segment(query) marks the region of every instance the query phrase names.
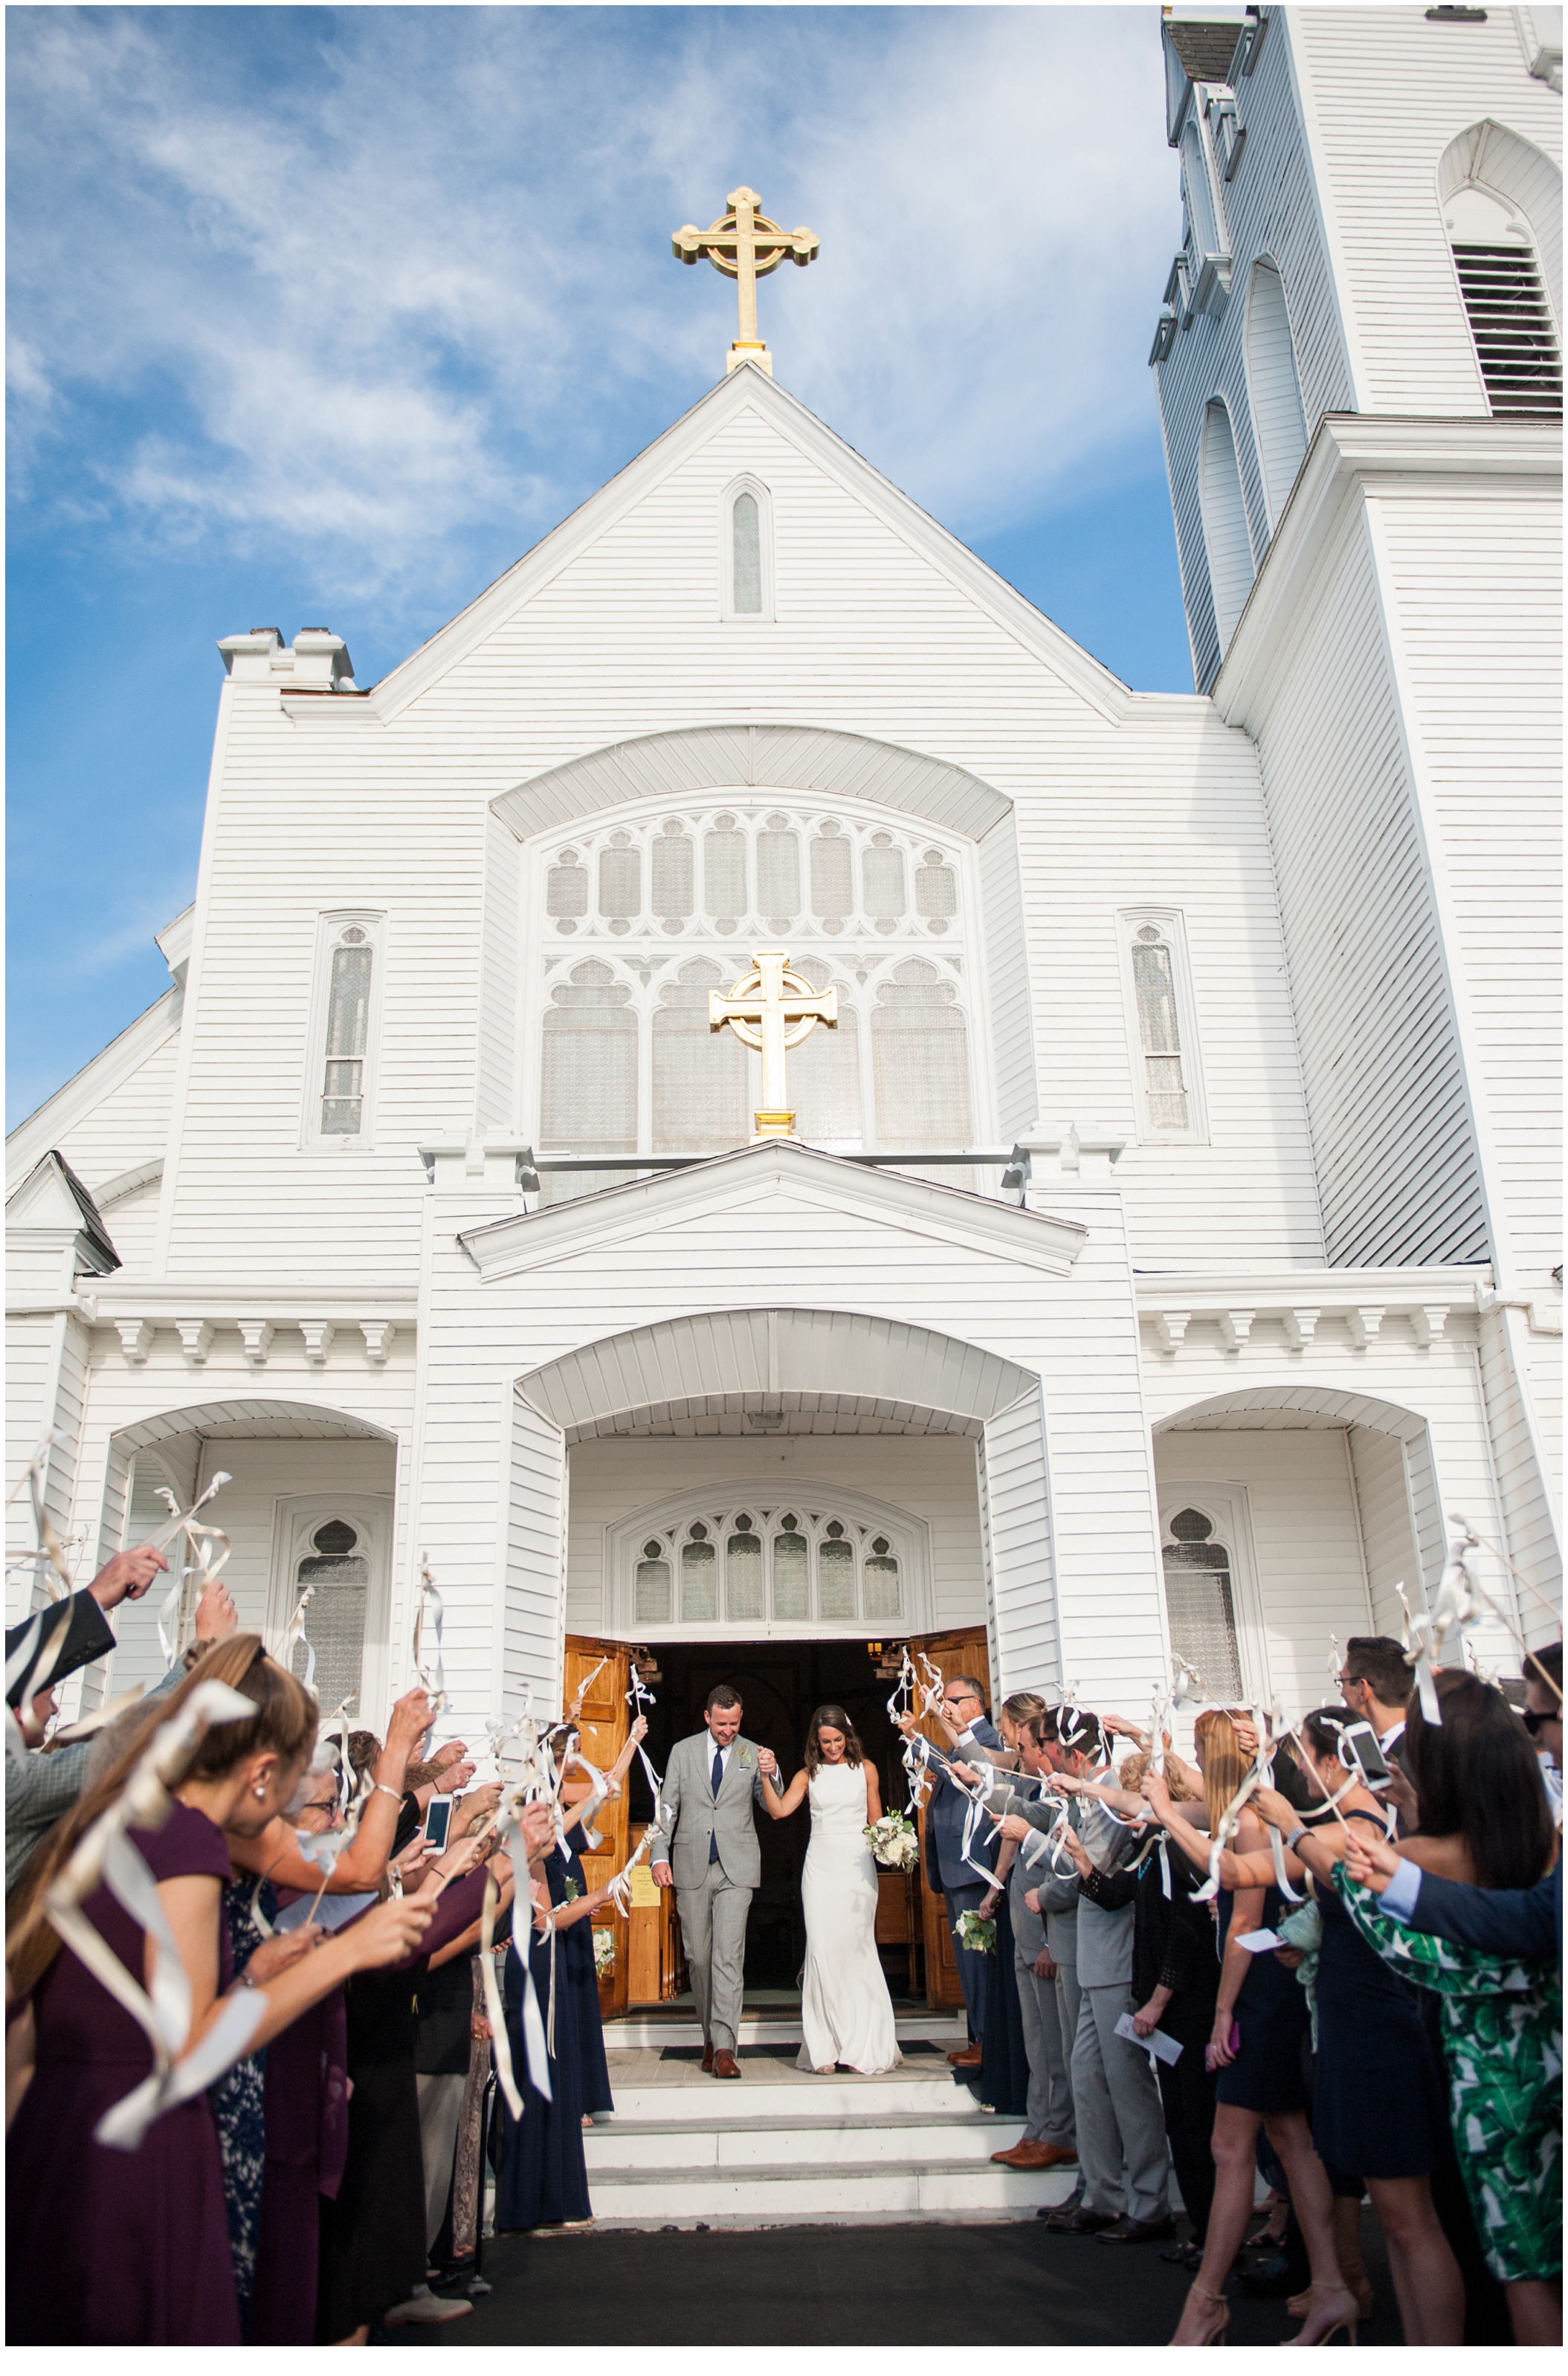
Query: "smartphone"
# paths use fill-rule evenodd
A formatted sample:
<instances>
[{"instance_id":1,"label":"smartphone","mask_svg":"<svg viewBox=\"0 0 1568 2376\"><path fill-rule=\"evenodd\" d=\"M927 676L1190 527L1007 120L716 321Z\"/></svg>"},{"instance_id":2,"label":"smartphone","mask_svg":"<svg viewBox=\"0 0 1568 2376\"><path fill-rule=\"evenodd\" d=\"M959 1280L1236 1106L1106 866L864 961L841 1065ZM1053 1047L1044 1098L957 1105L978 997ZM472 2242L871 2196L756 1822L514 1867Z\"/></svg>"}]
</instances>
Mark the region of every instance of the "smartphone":
<instances>
[{"instance_id":1,"label":"smartphone","mask_svg":"<svg viewBox=\"0 0 1568 2376\"><path fill-rule=\"evenodd\" d=\"M1372 1724L1363 1720L1346 1727L1341 1734L1339 1753L1340 1761L1348 1769L1354 1767L1368 1788L1374 1791L1385 1788L1391 1777L1390 1769Z\"/></svg>"},{"instance_id":2,"label":"smartphone","mask_svg":"<svg viewBox=\"0 0 1568 2376\"><path fill-rule=\"evenodd\" d=\"M454 1802L453 1796L433 1797L425 1817L425 1848L428 1853L438 1854L444 1850L447 1843Z\"/></svg>"}]
</instances>

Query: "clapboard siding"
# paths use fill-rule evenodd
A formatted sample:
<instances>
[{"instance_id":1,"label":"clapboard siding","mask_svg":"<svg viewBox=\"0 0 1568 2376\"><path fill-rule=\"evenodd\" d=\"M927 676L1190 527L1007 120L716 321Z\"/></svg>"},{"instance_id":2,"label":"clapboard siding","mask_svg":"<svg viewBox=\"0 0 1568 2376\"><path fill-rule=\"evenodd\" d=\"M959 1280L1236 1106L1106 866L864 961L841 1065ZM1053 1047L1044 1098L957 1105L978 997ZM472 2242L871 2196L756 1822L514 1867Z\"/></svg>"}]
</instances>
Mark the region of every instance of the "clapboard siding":
<instances>
[{"instance_id":1,"label":"clapboard siding","mask_svg":"<svg viewBox=\"0 0 1568 2376\"><path fill-rule=\"evenodd\" d=\"M1030 1689L1054 1702L1064 1682L1057 1600L1051 1569L1051 1497L1042 1411L1038 1393L989 1424L980 1458L985 1494L990 1621L998 1694Z\"/></svg>"},{"instance_id":2,"label":"clapboard siding","mask_svg":"<svg viewBox=\"0 0 1568 2376\"><path fill-rule=\"evenodd\" d=\"M8 1194L50 1148L59 1148L90 1189L100 1189L127 1169L162 1152L168 1130L178 1042L184 1009L182 991L172 987L6 1137L6 1175Z\"/></svg>"},{"instance_id":3,"label":"clapboard siding","mask_svg":"<svg viewBox=\"0 0 1568 2376\"><path fill-rule=\"evenodd\" d=\"M1387 564L1391 602L1412 710L1408 725L1431 796L1455 938L1449 959L1461 977L1484 1094L1495 1174L1490 1184L1497 1257L1519 1292L1538 1292L1562 1255L1560 1137L1562 1107L1561 964L1561 520L1556 503L1525 490L1380 496L1376 507Z\"/></svg>"},{"instance_id":4,"label":"clapboard siding","mask_svg":"<svg viewBox=\"0 0 1568 2376\"><path fill-rule=\"evenodd\" d=\"M1357 507L1348 515L1314 602L1300 622L1254 711L1317 1169L1328 1259L1336 1264L1485 1260L1487 1249L1479 1177L1436 910L1418 824L1365 516Z\"/></svg>"},{"instance_id":5,"label":"clapboard siding","mask_svg":"<svg viewBox=\"0 0 1568 2376\"><path fill-rule=\"evenodd\" d=\"M1273 262L1283 280L1308 434L1324 411L1353 409L1352 386L1293 78L1289 28L1285 11L1275 11L1253 73L1237 84L1238 120L1247 134L1241 162L1221 194L1232 263L1230 299L1221 314L1190 314L1169 357L1156 368L1195 683L1206 691L1220 661L1200 501L1201 449L1206 405L1212 395L1221 395L1230 414L1253 552L1262 558L1279 513L1265 489L1252 415L1245 356L1246 300L1252 267L1260 257Z\"/></svg>"},{"instance_id":6,"label":"clapboard siding","mask_svg":"<svg viewBox=\"0 0 1568 2376\"><path fill-rule=\"evenodd\" d=\"M1482 23L1431 22L1418 6L1291 9L1290 32L1299 71L1312 91L1318 163L1337 224L1343 275L1341 291L1364 375L1360 410L1391 413L1485 415L1488 410L1438 202L1437 167L1450 142L1483 119L1491 118L1561 163L1562 98L1528 74L1511 9L1491 8Z\"/></svg>"},{"instance_id":7,"label":"clapboard siding","mask_svg":"<svg viewBox=\"0 0 1568 2376\"><path fill-rule=\"evenodd\" d=\"M559 1695L563 1657L565 1544L564 1447L560 1432L518 1396L513 1398L503 1672L508 1705L516 1707L522 1694L531 1690L541 1707L553 1707Z\"/></svg>"},{"instance_id":8,"label":"clapboard siding","mask_svg":"<svg viewBox=\"0 0 1568 2376\"><path fill-rule=\"evenodd\" d=\"M514 1111L518 1059L517 1030L522 968L522 920L519 910L521 858L512 835L500 818L492 814L486 826L484 905L481 962L481 1015L475 1114L480 1133L504 1137L515 1129L517 1118Z\"/></svg>"}]
</instances>

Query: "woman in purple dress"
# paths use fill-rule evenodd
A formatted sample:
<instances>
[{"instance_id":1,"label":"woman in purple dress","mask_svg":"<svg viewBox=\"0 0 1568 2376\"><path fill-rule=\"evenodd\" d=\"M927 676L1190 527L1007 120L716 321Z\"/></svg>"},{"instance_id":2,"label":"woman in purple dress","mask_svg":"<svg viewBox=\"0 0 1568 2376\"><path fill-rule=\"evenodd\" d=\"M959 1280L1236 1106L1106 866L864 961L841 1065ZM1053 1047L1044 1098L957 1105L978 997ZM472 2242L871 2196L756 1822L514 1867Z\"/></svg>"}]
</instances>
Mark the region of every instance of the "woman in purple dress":
<instances>
[{"instance_id":1,"label":"woman in purple dress","mask_svg":"<svg viewBox=\"0 0 1568 2376\"><path fill-rule=\"evenodd\" d=\"M17 1887L6 1954L15 2001L31 2000L36 2040L35 2071L7 2137L7 2341L30 2345L237 2344L239 2324L217 2133L202 2093L155 2119L134 2152L97 2144L95 2125L150 2073L153 2054L144 2031L49 1927L42 1895L94 1821L116 1801L152 1737L205 1681L223 1681L255 1705L255 1717L209 1728L187 1763L169 1817L160 1829L129 1834L150 1869L191 1988L190 2050L218 2019L230 1980L220 1897L232 1871L222 1829L262 1829L291 1800L315 1741L316 1705L252 1635L237 1634L211 1650L179 1690L149 1709L108 1772L44 1840ZM430 1911L395 1901L265 1984L263 2014L247 2045L253 2053L352 1972L398 1959L423 1935ZM138 1978L149 1971L147 1935L104 1887L87 1898L83 1912L125 1967Z\"/></svg>"}]
</instances>

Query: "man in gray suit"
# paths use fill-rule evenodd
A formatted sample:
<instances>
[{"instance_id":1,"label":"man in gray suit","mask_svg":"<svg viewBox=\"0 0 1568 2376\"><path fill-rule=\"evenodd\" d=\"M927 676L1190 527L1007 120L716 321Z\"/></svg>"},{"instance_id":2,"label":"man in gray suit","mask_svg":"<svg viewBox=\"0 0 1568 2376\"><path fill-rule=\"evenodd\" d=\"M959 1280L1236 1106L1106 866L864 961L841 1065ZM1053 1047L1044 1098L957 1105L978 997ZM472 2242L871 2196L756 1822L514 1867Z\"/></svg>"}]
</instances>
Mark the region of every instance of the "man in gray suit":
<instances>
[{"instance_id":1,"label":"man in gray suit","mask_svg":"<svg viewBox=\"0 0 1568 2376\"><path fill-rule=\"evenodd\" d=\"M709 1693L705 1711L706 1729L677 1743L671 1754L663 1792L668 1824L656 1824L650 1844L651 1872L659 1888L675 1886L683 1943L703 2035L703 2070L723 2080L741 2077L736 2050L742 2005L745 1934L752 1894L761 1883L760 1853L753 1810L762 1802L762 1771L775 1771L772 1753L741 1737L742 1702L732 1687L720 1684Z\"/></svg>"}]
</instances>

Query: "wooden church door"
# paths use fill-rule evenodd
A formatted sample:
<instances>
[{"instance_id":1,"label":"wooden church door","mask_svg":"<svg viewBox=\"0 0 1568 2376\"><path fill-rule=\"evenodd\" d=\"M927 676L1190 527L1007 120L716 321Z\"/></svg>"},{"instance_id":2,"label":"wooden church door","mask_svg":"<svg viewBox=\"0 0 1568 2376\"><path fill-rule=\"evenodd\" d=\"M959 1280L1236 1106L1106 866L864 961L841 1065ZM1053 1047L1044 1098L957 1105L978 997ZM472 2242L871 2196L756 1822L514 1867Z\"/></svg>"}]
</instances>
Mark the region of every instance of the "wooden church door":
<instances>
[{"instance_id":1,"label":"wooden church door","mask_svg":"<svg viewBox=\"0 0 1568 2376\"><path fill-rule=\"evenodd\" d=\"M602 1771L608 1771L625 1746L631 1723L626 1695L629 1686L629 1653L625 1644L569 1635L565 1639L564 1703L568 1707L590 1676L580 1717L583 1753ZM589 1890L602 1887L623 1868L630 1853L629 1799L624 1784L621 1797L601 1808L593 1824L602 1845L582 1858ZM612 1971L600 1979L600 2012L606 2018L625 2013L629 2000L630 1926L610 1905L593 1917L594 1930L611 1932L615 1942Z\"/></svg>"},{"instance_id":2,"label":"wooden church door","mask_svg":"<svg viewBox=\"0 0 1568 2376\"><path fill-rule=\"evenodd\" d=\"M922 1850L921 1870L927 2002L933 2009L961 2008L963 1996L954 1953L955 1944L943 1895L927 1880L924 1855L925 1812L919 1816ZM944 1681L959 1674L972 1674L985 1681L990 1701L990 1667L987 1636L983 1628L910 1639L911 1657L923 1652ZM945 1752L951 1747L934 1718L923 1720L921 1729Z\"/></svg>"}]
</instances>

